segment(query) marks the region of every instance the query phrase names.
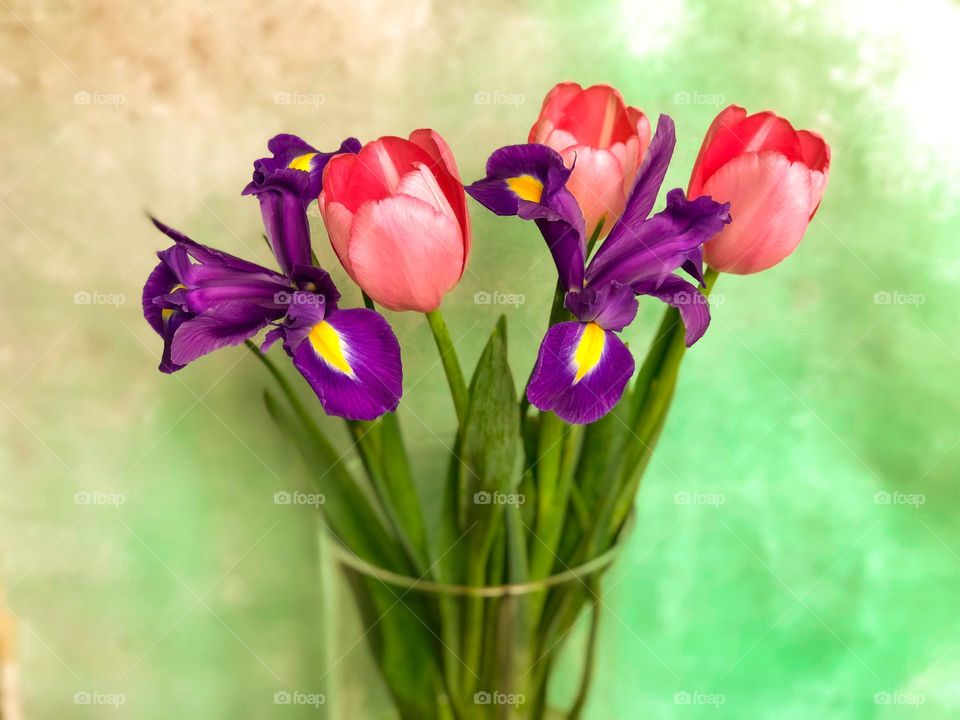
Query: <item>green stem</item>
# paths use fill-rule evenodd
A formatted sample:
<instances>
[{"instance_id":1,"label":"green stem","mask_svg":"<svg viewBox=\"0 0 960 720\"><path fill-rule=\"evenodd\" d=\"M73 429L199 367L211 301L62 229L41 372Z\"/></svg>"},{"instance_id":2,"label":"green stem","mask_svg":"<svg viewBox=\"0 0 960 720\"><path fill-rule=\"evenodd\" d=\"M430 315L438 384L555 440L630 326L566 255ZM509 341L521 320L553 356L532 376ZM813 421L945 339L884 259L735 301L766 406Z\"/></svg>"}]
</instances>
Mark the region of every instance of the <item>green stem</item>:
<instances>
[{"instance_id":1,"label":"green stem","mask_svg":"<svg viewBox=\"0 0 960 720\"><path fill-rule=\"evenodd\" d=\"M439 309L426 313L426 314L447 378L459 424L463 426L465 421L469 402L469 394L459 360L448 328Z\"/></svg>"},{"instance_id":2,"label":"green stem","mask_svg":"<svg viewBox=\"0 0 960 720\"><path fill-rule=\"evenodd\" d=\"M382 421L378 420L372 423L355 421L347 421L347 425L354 439L363 465L370 480L382 510L399 542L408 556L418 576L423 576L427 571L427 563L420 550L412 540L405 525L405 520L413 519L401 517L394 501L393 493L387 475L385 464L392 461L400 463L399 459L386 457L383 451L378 424ZM411 492L413 488L399 488L403 491Z\"/></svg>"},{"instance_id":3,"label":"green stem","mask_svg":"<svg viewBox=\"0 0 960 720\"><path fill-rule=\"evenodd\" d=\"M601 583L595 575L590 577L589 584L594 600L587 644L587 651L581 681L576 699L568 716L568 720L579 720L585 705L593 677L596 661L596 650L599 631L599 624L601 612Z\"/></svg>"},{"instance_id":4,"label":"green stem","mask_svg":"<svg viewBox=\"0 0 960 720\"><path fill-rule=\"evenodd\" d=\"M255 356L264 364L270 373L275 379L299 418L303 422L308 426L314 425L315 421L306 408L297 394L293 389L288 380L279 370L273 362L265 353L260 350L254 342L246 339L245 344Z\"/></svg>"}]
</instances>

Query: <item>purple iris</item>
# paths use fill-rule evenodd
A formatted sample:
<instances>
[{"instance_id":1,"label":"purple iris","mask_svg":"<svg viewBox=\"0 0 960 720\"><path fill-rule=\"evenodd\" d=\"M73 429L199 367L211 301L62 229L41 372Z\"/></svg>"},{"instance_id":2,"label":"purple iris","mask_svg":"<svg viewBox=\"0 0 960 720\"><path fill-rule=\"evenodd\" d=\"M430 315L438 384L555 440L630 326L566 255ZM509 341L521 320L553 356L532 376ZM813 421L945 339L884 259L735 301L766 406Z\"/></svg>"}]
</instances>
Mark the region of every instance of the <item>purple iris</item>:
<instances>
[{"instance_id":1,"label":"purple iris","mask_svg":"<svg viewBox=\"0 0 960 720\"><path fill-rule=\"evenodd\" d=\"M312 181L309 168L299 169L281 161L275 165L266 158L255 165L254 182L246 189L259 195L268 237L283 272L277 272L198 243L154 219L154 225L175 242L173 246L157 254L161 261L148 278L143 291L144 317L165 341L160 370L169 373L214 350L244 342L269 326L274 326L263 342L263 351L280 338L288 355L313 388L327 414L368 421L397 408L402 392L402 371L399 344L386 320L372 309L339 309L340 295L328 273L310 262L311 252L306 213L306 189ZM289 144L309 148L304 142L292 136L277 136ZM277 154L277 137L269 145Z\"/></svg>"},{"instance_id":2,"label":"purple iris","mask_svg":"<svg viewBox=\"0 0 960 720\"><path fill-rule=\"evenodd\" d=\"M282 133L268 141L268 149L274 157L257 159L254 163L253 179L243 190L244 195L254 194L258 198L267 235L275 256L283 272L288 273L297 265L309 265L311 261L309 227L306 213L297 211L298 203L304 209L319 196L322 189L323 171L330 159L340 153L358 153L362 144L354 137L343 141L338 151L327 153L319 152L297 136Z\"/></svg>"},{"instance_id":3,"label":"purple iris","mask_svg":"<svg viewBox=\"0 0 960 720\"><path fill-rule=\"evenodd\" d=\"M543 411L552 411L569 423L591 423L616 406L635 368L634 358L616 334L632 322L638 309L637 295L651 295L678 308L685 325L685 340L688 347L701 337L709 324L709 305L694 285L672 273L680 268L703 284L701 246L730 222L729 204L720 204L705 196L689 201L680 188L668 192L666 209L649 218L676 144L674 123L663 114L621 215L590 262L586 262L587 251L583 217L578 205L565 185L569 172L559 154L546 146L533 144L508 146L494 152L487 164L487 177L466 188L472 197L495 213L535 220L552 253L565 294L565 306L577 320L558 323L547 330L526 393L531 403Z\"/></svg>"}]
</instances>

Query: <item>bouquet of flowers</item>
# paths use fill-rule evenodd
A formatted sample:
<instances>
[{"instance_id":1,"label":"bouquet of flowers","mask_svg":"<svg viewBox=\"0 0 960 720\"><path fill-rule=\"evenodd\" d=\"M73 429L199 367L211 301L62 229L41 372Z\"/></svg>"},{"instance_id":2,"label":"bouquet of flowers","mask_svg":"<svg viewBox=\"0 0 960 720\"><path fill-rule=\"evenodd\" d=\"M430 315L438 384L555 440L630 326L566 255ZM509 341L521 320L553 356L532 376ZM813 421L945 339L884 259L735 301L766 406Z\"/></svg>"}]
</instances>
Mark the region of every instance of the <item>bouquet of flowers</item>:
<instances>
[{"instance_id":1,"label":"bouquet of flowers","mask_svg":"<svg viewBox=\"0 0 960 720\"><path fill-rule=\"evenodd\" d=\"M704 335L710 321L708 296L720 272L750 274L770 268L795 250L820 202L829 170L830 149L821 137L767 111L752 115L736 105L721 111L707 132L686 189L669 190L663 210L653 212L675 145L674 122L661 114L655 128L612 87L560 83L548 94L526 143L500 147L487 161L486 176L464 187L451 150L437 132L426 129L364 143L349 137L333 152L321 152L293 134L273 137L243 193L258 198L266 236L278 267L266 268L197 242L155 219L153 224L172 241L143 287L143 315L164 341L160 370L170 374L214 350L245 343L272 375L278 390L264 393L269 415L301 453L325 500L321 512L366 632L369 647L401 718L546 717L551 669L565 638L584 612L591 612L587 649L569 717L579 717L587 697L594 659L603 575L624 539L639 483L665 422L684 352ZM556 267L558 279L544 338L520 388L507 361L508 327L501 317L468 380L439 307L463 274L472 243L467 195L492 213L533 221ZM380 310L424 312L436 342L457 419L447 476L434 481L444 500L442 515L428 523L417 495L396 411L403 395L401 346ZM315 200L336 257L362 292L364 307L344 307L340 292L313 254L307 210ZM617 335L633 321L645 296L668 305L638 371L633 353ZM318 425L309 385L325 415L343 417L364 472L352 473ZM278 363L283 353L307 382L292 381Z\"/></svg>"}]
</instances>

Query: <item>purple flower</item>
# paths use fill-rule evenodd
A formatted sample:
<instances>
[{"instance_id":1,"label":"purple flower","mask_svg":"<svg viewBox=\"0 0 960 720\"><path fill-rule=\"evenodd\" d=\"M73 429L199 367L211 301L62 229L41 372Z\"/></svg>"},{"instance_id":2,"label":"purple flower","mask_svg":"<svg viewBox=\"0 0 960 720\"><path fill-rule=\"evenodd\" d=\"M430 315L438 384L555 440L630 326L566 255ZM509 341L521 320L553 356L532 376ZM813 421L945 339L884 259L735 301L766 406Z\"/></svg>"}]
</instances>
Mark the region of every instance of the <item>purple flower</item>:
<instances>
[{"instance_id":1,"label":"purple flower","mask_svg":"<svg viewBox=\"0 0 960 720\"><path fill-rule=\"evenodd\" d=\"M635 368L633 357L616 334L632 322L638 307L636 295L651 295L678 308L685 325L685 340L688 347L702 336L710 322L707 300L692 284L673 273L681 268L702 285L702 244L730 223L729 207L704 196L690 202L678 188L668 192L666 209L649 218L675 146L674 123L663 114L621 215L590 262L585 262L587 250L582 213L565 185L569 172L558 154L546 147L532 144L503 147L488 160L486 178L466 188L469 195L496 213L535 219L549 247L566 293L565 306L577 319L550 327L541 345L527 393L530 403L571 423L589 423L601 418L617 404Z\"/></svg>"},{"instance_id":2,"label":"purple flower","mask_svg":"<svg viewBox=\"0 0 960 720\"><path fill-rule=\"evenodd\" d=\"M317 395L326 413L356 420L371 420L397 408L402 392L402 370L399 345L387 321L372 309L339 309L340 294L327 272L310 264L311 254L305 207L297 182L286 183L292 172L307 178L306 171L267 168L258 187L267 232L283 274L200 244L154 219L154 225L175 242L173 246L157 254L161 261L147 279L143 293L144 317L165 342L159 370L169 373L214 350L244 342L271 325L261 349L265 350L278 339Z\"/></svg>"},{"instance_id":3,"label":"purple flower","mask_svg":"<svg viewBox=\"0 0 960 720\"><path fill-rule=\"evenodd\" d=\"M268 239L282 271L289 273L296 265L309 265L311 261L309 226L306 213L297 211L298 204L304 209L319 196L322 189L323 171L330 159L340 153L357 153L362 145L356 138L349 138L342 143L339 150L329 153L319 152L297 136L282 133L268 141L268 149L274 156L255 160L252 181L242 190L244 195L253 194L258 198Z\"/></svg>"}]
</instances>

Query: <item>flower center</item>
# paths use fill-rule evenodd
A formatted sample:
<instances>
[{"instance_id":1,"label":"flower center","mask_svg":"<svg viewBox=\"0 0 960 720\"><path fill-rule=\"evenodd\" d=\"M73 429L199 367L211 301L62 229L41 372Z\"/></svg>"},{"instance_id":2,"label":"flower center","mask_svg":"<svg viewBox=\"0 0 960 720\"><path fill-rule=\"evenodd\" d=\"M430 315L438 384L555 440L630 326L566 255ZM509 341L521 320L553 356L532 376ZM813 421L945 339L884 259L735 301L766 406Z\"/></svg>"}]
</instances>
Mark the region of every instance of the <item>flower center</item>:
<instances>
[{"instance_id":1,"label":"flower center","mask_svg":"<svg viewBox=\"0 0 960 720\"><path fill-rule=\"evenodd\" d=\"M288 168L302 171L309 172L311 168L311 164L312 158L318 153L310 152L296 157L288 164Z\"/></svg>"},{"instance_id":2,"label":"flower center","mask_svg":"<svg viewBox=\"0 0 960 720\"><path fill-rule=\"evenodd\" d=\"M352 378L355 374L344 353L344 347L340 336L330 323L322 321L313 326L309 334L309 340L315 352L322 359L332 368Z\"/></svg>"},{"instance_id":3,"label":"flower center","mask_svg":"<svg viewBox=\"0 0 960 720\"><path fill-rule=\"evenodd\" d=\"M575 385L597 366L601 359L605 345L606 335L604 330L594 322L585 324L582 334L576 348L573 361L576 369L573 385Z\"/></svg>"},{"instance_id":4,"label":"flower center","mask_svg":"<svg viewBox=\"0 0 960 720\"><path fill-rule=\"evenodd\" d=\"M519 176L506 179L506 183L509 189L518 197L523 200L534 202L540 202L543 189L543 183L532 175L524 174Z\"/></svg>"}]
</instances>

